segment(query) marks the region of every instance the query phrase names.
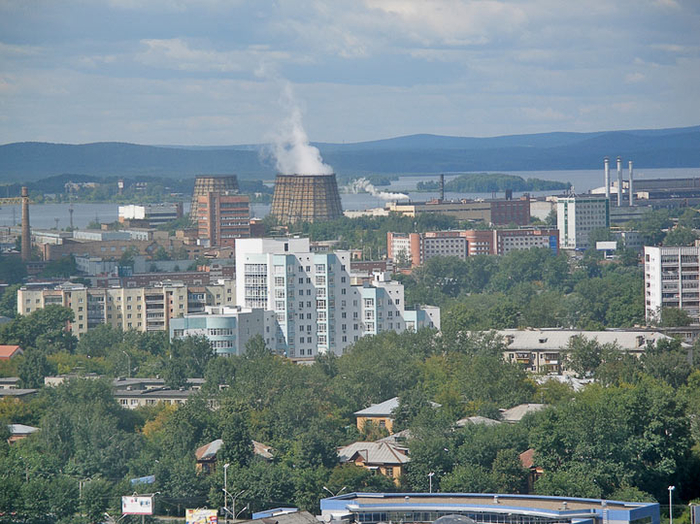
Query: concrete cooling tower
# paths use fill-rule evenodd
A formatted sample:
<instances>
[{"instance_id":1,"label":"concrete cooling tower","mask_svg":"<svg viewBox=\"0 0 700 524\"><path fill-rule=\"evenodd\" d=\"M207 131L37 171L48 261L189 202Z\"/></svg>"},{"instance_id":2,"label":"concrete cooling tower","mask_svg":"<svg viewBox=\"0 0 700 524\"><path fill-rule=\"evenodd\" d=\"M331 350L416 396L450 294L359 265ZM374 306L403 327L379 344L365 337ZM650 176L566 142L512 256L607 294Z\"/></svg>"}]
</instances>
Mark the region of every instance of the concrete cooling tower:
<instances>
[{"instance_id":1,"label":"concrete cooling tower","mask_svg":"<svg viewBox=\"0 0 700 524\"><path fill-rule=\"evenodd\" d=\"M196 177L194 187L190 212L190 219L193 223L197 223L198 196L205 196L209 193L214 192L230 192L237 193L239 189L238 183L236 175L201 175Z\"/></svg>"},{"instance_id":2,"label":"concrete cooling tower","mask_svg":"<svg viewBox=\"0 0 700 524\"><path fill-rule=\"evenodd\" d=\"M303 221L314 222L336 219L342 216L342 207L335 174L325 175L289 175L277 174L270 214L282 224L290 224Z\"/></svg>"}]
</instances>

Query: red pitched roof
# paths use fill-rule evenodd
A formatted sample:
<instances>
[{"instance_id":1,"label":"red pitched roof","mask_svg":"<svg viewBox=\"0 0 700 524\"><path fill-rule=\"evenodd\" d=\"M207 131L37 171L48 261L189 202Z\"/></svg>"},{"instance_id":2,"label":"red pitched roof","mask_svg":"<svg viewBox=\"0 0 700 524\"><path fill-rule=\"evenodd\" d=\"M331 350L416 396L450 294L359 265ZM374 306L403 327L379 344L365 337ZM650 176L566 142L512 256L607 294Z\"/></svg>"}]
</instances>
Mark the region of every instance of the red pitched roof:
<instances>
[{"instance_id":1,"label":"red pitched roof","mask_svg":"<svg viewBox=\"0 0 700 524\"><path fill-rule=\"evenodd\" d=\"M532 447L519 455L521 465L525 468L529 469L533 467L534 463L534 457L535 451Z\"/></svg>"},{"instance_id":2,"label":"red pitched roof","mask_svg":"<svg viewBox=\"0 0 700 524\"><path fill-rule=\"evenodd\" d=\"M0 345L0 360L8 360L15 356L20 355L24 352L18 345Z\"/></svg>"}]
</instances>

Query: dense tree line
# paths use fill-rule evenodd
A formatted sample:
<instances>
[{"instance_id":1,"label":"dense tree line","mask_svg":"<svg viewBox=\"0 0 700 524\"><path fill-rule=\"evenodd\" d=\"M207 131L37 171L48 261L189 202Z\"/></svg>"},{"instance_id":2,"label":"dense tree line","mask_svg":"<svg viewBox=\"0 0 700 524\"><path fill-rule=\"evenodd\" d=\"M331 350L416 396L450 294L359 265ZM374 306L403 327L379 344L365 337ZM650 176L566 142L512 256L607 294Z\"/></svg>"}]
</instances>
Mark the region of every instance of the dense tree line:
<instances>
[{"instance_id":1,"label":"dense tree line","mask_svg":"<svg viewBox=\"0 0 700 524\"><path fill-rule=\"evenodd\" d=\"M467 193L484 193L509 190L518 191L533 191L564 190L570 187L569 183L545 180L534 178L525 179L519 176L500 173L466 173L458 176L445 184L445 191ZM433 191L439 189L439 182L430 181L417 183L417 190L429 190Z\"/></svg>"},{"instance_id":2,"label":"dense tree line","mask_svg":"<svg viewBox=\"0 0 700 524\"><path fill-rule=\"evenodd\" d=\"M637 266L636 255L629 263L601 264L593 254L588 254L571 268L567 255L553 256L549 249L532 249L523 251L514 251L501 257L483 255L459 259L455 257L437 257L430 259L408 276L399 276L405 286L407 304L434 304L442 307L443 329L448 337L456 337L461 331L523 327L572 327L584 329L601 329L607 327L630 327L644 322L643 287L643 273Z\"/></svg>"},{"instance_id":3,"label":"dense tree line","mask_svg":"<svg viewBox=\"0 0 700 524\"><path fill-rule=\"evenodd\" d=\"M687 352L676 342L650 347L642 360L625 356L617 349L575 339L568 350L579 374L598 380L577 394L564 384L551 380L540 385L516 364L502 361L503 341L493 334L448 336L428 330L403 334L387 333L359 340L343 357L322 356L311 366L300 366L269 353L261 339L253 339L242 357L216 357L194 346L169 349L173 358L154 360L166 345L155 334L143 335L134 346L131 333L119 334L105 328L75 344L44 324L48 345L63 346L70 355L108 362L126 347L133 351L133 372L165 375L168 364L205 378L204 387L183 406L155 406L133 410L122 409L112 397L110 381L79 379L44 389L28 403L0 402L0 421L37 425L41 431L11 446L0 439L0 511L13 512L37 522L67 521L80 513L87 522L97 522L103 513L117 511L120 495L159 491L157 511L180 516L184 507L223 506L223 470L208 475L197 471L194 452L200 446L220 437L225 442L217 460L228 464L229 492L246 490L237 503L250 511L287 504L316 511L325 489L354 491L428 490L428 473L433 472L433 489L449 491L525 492L528 472L520 464L519 454L534 447L536 464L546 471L533 487L537 493L612 498L661 499L669 483L679 486L679 495L686 500L700 495L700 430L700 369L688 363ZM411 461L399 485L354 465L337 465L336 446L384 435L382 429L368 427L360 434L354 423L353 411L398 395L396 429L409 429ZM501 410L521 403L542 401L551 406L517 424L455 426L457 419L478 414L498 420ZM251 439L273 446L275 459L267 461L253 454ZM155 485L132 486L129 479L155 474ZM123 363L113 362L113 371L124 373ZM27 336L25 328L14 327L17 336ZM51 312L58 324L60 311Z\"/></svg>"}]
</instances>

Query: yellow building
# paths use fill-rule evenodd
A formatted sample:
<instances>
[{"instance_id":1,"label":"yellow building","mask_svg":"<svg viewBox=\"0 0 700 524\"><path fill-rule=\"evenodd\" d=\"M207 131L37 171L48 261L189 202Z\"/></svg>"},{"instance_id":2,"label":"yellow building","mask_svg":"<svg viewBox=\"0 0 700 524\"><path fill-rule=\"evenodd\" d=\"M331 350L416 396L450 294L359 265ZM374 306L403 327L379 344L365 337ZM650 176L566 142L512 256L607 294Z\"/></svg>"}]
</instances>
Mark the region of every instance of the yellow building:
<instances>
[{"instance_id":1,"label":"yellow building","mask_svg":"<svg viewBox=\"0 0 700 524\"><path fill-rule=\"evenodd\" d=\"M189 313L203 312L206 305L228 305L229 298L233 296L234 282L229 280L220 284L205 286L189 286L176 282L164 282L158 286L134 288L88 288L80 284L66 283L51 289L30 289L25 287L18 289L17 302L17 313L26 315L50 305L59 305L73 309L74 319L69 326L71 332L78 337L100 324L107 324L123 330L149 331L168 331L170 319L184 316Z\"/></svg>"},{"instance_id":2,"label":"yellow building","mask_svg":"<svg viewBox=\"0 0 700 524\"><path fill-rule=\"evenodd\" d=\"M391 478L398 484L399 480L403 473L405 465L410 461L408 454L408 448L384 441L376 442L355 442L338 450L339 459L341 463L353 463L358 466L374 471Z\"/></svg>"},{"instance_id":3,"label":"yellow building","mask_svg":"<svg viewBox=\"0 0 700 524\"><path fill-rule=\"evenodd\" d=\"M358 429L361 433L369 420L374 426L386 429L391 435L393 432L393 412L398 406L399 400L397 396L393 398L378 404L374 404L369 407L354 413L356 417L356 423Z\"/></svg>"}]
</instances>

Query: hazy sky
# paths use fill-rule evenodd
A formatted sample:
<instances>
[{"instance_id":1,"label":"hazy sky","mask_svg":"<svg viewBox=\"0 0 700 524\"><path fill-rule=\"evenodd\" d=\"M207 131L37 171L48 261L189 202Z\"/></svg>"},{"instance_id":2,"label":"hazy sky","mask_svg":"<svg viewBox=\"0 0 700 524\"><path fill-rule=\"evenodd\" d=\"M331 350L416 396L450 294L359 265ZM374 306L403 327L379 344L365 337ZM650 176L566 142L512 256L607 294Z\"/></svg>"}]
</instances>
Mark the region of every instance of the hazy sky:
<instances>
[{"instance_id":1,"label":"hazy sky","mask_svg":"<svg viewBox=\"0 0 700 524\"><path fill-rule=\"evenodd\" d=\"M309 137L313 141L351 142L418 133L483 136L564 130L577 131L700 125L700 0L253 0L0 0L0 143L32 140L75 143L111 140L150 144L192 144L203 145L256 143L268 139L290 112L283 100L284 81L290 81Z\"/></svg>"}]
</instances>

